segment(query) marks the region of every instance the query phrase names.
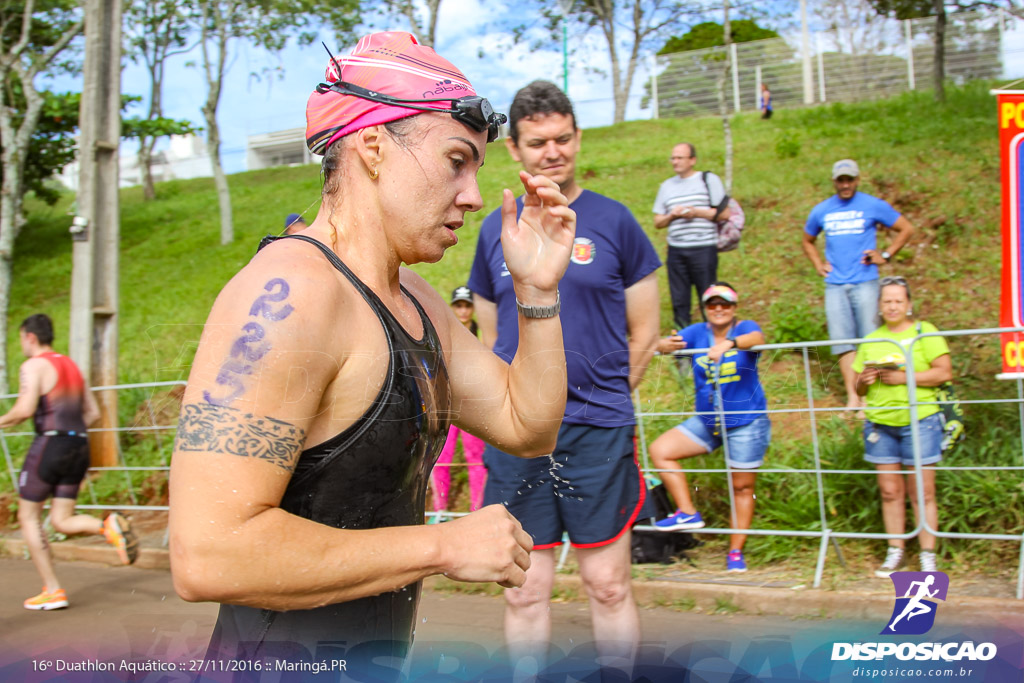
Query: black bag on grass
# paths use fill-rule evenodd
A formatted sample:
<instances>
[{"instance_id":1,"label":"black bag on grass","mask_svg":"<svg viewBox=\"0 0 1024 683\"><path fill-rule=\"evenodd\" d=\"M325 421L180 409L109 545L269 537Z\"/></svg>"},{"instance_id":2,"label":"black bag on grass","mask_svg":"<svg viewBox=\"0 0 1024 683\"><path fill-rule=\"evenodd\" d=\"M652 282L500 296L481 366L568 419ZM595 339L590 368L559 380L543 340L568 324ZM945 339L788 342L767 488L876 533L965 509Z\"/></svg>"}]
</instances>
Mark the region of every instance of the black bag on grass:
<instances>
[{"instance_id":1,"label":"black bag on grass","mask_svg":"<svg viewBox=\"0 0 1024 683\"><path fill-rule=\"evenodd\" d=\"M693 534L686 532L645 531L633 529L631 542L632 564L645 564L649 563L672 564L678 559L684 559L686 550L703 544ZM648 487L647 499L636 524L653 525L654 519L662 519L675 512L663 483Z\"/></svg>"}]
</instances>

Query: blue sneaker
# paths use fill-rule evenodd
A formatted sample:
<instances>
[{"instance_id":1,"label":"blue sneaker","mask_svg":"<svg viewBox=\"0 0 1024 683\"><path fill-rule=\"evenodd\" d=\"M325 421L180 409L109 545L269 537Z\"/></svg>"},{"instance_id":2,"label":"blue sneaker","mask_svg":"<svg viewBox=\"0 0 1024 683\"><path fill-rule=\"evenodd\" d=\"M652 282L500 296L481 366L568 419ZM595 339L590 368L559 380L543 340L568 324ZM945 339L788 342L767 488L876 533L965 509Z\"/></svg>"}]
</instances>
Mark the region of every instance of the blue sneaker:
<instances>
[{"instance_id":1,"label":"blue sneaker","mask_svg":"<svg viewBox=\"0 0 1024 683\"><path fill-rule=\"evenodd\" d=\"M688 514L678 509L673 515L664 519L655 521L654 526L657 530L664 531L672 531L703 528L705 524L699 512Z\"/></svg>"},{"instance_id":2,"label":"blue sneaker","mask_svg":"<svg viewBox=\"0 0 1024 683\"><path fill-rule=\"evenodd\" d=\"M747 567L742 550L732 550L728 552L727 563L727 572L747 572Z\"/></svg>"}]
</instances>

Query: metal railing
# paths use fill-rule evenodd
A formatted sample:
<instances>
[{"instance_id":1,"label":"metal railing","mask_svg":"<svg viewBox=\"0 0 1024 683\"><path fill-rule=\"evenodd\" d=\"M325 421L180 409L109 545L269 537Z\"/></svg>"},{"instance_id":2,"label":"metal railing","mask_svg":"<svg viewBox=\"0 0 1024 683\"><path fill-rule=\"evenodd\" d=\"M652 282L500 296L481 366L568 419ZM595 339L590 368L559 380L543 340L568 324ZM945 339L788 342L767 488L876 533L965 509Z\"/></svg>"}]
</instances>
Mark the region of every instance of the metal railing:
<instances>
[{"instance_id":1,"label":"metal railing","mask_svg":"<svg viewBox=\"0 0 1024 683\"><path fill-rule=\"evenodd\" d=\"M119 439L115 440L117 444L117 460L119 464L115 466L90 467L88 473L123 473L126 484L124 488L130 504L99 504L92 476L86 477L82 483L91 502L79 504L75 507L86 510L167 511L168 505L139 505L137 493L131 479L131 472L169 472L172 440L164 441L159 434L177 429L177 424L158 425L156 417L152 410L152 402L146 401L150 424L136 424L124 427L100 428L89 428L90 433L112 432L117 433L140 433L151 432L157 441L158 449L163 455L162 465L133 465L127 462L125 452ZM14 489L18 488L18 479L9 441L13 439L23 439L36 436L33 431L0 432L0 447L3 451L8 474ZM166 388L186 385L184 381L157 382L126 384L92 387L92 392ZM0 400L17 399L17 394L2 394Z\"/></svg>"},{"instance_id":2,"label":"metal railing","mask_svg":"<svg viewBox=\"0 0 1024 683\"><path fill-rule=\"evenodd\" d=\"M728 109L733 112L759 110L761 83L768 83L775 107L787 108L826 102L849 102L885 97L920 88L930 88L933 81L935 17L897 21L872 13L851 21L827 21L844 28L811 34L807 57L802 53L800 36L731 44L728 54L723 46L655 56L652 63L643 107L651 105L653 118L719 114L718 82L729 57L729 71L723 85ZM1012 38L1024 29L1023 20L1001 12L965 12L948 14L945 44L945 77L959 84L971 80L1020 75L1008 73L1024 51L1024 42Z\"/></svg>"},{"instance_id":3,"label":"metal railing","mask_svg":"<svg viewBox=\"0 0 1024 683\"><path fill-rule=\"evenodd\" d=\"M760 474L777 475L813 474L819 528L757 528L705 527L690 532L705 534L743 534L753 536L784 536L820 539L813 586L820 586L830 543L839 551L837 539L911 539L926 531L940 538L1015 542L1021 545L1017 574L1016 597L1024 600L1024 529L985 534L931 528L922 513L913 528L899 535L834 529L829 522L825 493L825 478L833 476L876 476L872 468L850 469L824 467L822 461L822 441L819 432L819 417L846 410L842 407L820 405L815 396L815 385L812 375L811 351L838 344L900 343L891 339L875 338L764 345L753 347L754 351L799 351L807 407L768 408L768 414L803 414L807 416L813 467L783 468L762 467L755 470ZM91 502L78 506L83 509L151 510L167 511L168 505L142 505L131 479L131 472L169 472L172 439L162 439L159 434L176 429L176 424L157 424L152 401L147 399L148 423L90 431L152 433L157 440L160 464L132 464L118 440L118 466L89 468L92 473L123 473L128 504L100 504L90 476L83 482ZM902 473L913 478L919 501L924 499L924 484L920 469L921 453L920 447L919 410L921 406L938 404L917 402L913 363L913 346L926 337L962 337L976 335L997 335L1003 332L1024 332L1024 328L987 328L918 334L906 345L908 402L916 467ZM1015 404L1020 435L1019 465L981 466L929 465L938 471L1024 471L1024 380L1017 377L1015 398L959 399L960 405L997 404ZM651 466L648 451L648 424L656 418L681 418L702 414L692 410L652 411L643 409L641 391L650 384L649 380L635 392L638 444L642 472L656 475L661 471ZM688 474L726 474L731 519L735 519L735 501L732 494L732 469L728 465L728 430L723 430L723 467L683 469ZM13 486L17 488L17 473L8 440L35 436L33 431L0 433L0 442ZM186 385L182 381L95 386L92 391L151 390ZM718 410L719 419L744 412ZM445 512L441 517L454 518L467 513ZM690 355L701 350L688 348L681 354ZM564 561L569 545L565 543L560 563ZM763 382L768 377L763 368L759 371ZM17 395L7 394L0 399L14 399ZM664 356L660 363L676 361ZM981 436L975 433L966 443ZM464 463L455 463L454 467L466 467ZM637 524L636 529L652 529ZM439 513L427 512L428 518Z\"/></svg>"}]
</instances>

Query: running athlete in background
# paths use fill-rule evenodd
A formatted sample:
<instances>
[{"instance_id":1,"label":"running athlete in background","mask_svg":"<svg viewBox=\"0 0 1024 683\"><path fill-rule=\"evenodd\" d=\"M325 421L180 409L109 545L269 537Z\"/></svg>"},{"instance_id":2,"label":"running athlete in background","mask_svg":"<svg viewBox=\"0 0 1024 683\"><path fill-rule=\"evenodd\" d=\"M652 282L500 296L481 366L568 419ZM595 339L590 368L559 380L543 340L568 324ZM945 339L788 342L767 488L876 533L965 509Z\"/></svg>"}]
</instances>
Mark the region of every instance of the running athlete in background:
<instances>
[{"instance_id":1,"label":"running athlete in background","mask_svg":"<svg viewBox=\"0 0 1024 683\"><path fill-rule=\"evenodd\" d=\"M85 428L99 418L99 410L78 368L71 359L52 350L54 336L52 322L46 314L35 314L24 321L19 328L19 340L26 359L19 371L19 395L13 407L0 418L0 428L8 428L33 417L36 435L26 456L18 483L19 497L18 518L26 545L44 584L41 594L24 601L24 608L32 610L50 610L68 607L68 599L56 576L43 522L43 505L52 496L50 516L54 529L63 534L102 534L117 551L122 563L131 564L137 557L137 540L126 519L117 513L109 514L103 522L91 515L73 514L80 485L91 462Z\"/></svg>"}]
</instances>

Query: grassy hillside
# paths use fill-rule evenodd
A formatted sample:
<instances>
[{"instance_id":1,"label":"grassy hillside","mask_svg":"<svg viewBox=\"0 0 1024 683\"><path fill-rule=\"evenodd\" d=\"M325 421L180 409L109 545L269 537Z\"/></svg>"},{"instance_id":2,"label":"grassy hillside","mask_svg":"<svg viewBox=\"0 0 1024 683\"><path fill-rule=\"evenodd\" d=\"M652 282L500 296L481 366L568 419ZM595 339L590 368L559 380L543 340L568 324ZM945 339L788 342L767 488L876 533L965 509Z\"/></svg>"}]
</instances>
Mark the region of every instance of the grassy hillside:
<instances>
[{"instance_id":1,"label":"grassy hillside","mask_svg":"<svg viewBox=\"0 0 1024 683\"><path fill-rule=\"evenodd\" d=\"M951 92L948 104L939 108L926 93L914 93L889 100L779 112L770 122L745 113L733 120L736 160L733 192L748 212L748 226L741 249L722 258L720 273L744 293L742 313L771 327L775 318L819 317L823 287L799 249L800 231L809 209L832 192L828 173L834 159L856 157L863 170L862 189L891 201L915 223L920 231L890 271L906 275L917 285L918 312L945 328L994 325L998 318L998 162L993 99L982 84ZM318 167L309 166L242 173L230 177L237 239L227 247L218 246L217 202L210 178L159 184L157 202L143 203L139 187L122 192L121 376L128 382L182 377L191 354L190 348L218 290L251 255L260 236L280 230L284 215L295 210L315 216L319 194ZM700 168L723 172L721 124L713 118L630 122L619 126L585 131L579 173L586 187L616 198L630 206L657 246L663 248L664 234L653 231L651 208L658 184L672 173L667 159L671 146L682 139L697 144ZM70 260L68 201L52 208L30 202L29 222L16 243L11 327L32 312L44 309L56 318L59 331L66 333ZM480 219L498 205L501 188L516 182L516 167L499 142L491 145L480 182L486 208L469 218L457 244L439 264L414 267L441 291L446 292L467 278ZM958 307L963 292L990 293ZM670 321L666 286L663 278L663 320ZM17 347L9 344L9 362L18 363Z\"/></svg>"},{"instance_id":2,"label":"grassy hillside","mask_svg":"<svg viewBox=\"0 0 1024 683\"><path fill-rule=\"evenodd\" d=\"M839 158L857 158L863 173L861 189L889 200L919 228L913 239L884 274L904 274L915 286L915 313L947 330L997 326L1000 259L998 156L994 99L985 83L949 90L946 105L935 105L929 93L911 93L888 100L779 111L767 122L748 112L734 118L735 166L733 193L745 207L748 224L740 250L722 256L719 273L741 292L741 315L761 322L770 342L824 338L823 286L800 249L801 229L811 206L831 194L830 167ZM243 173L230 177L237 239L227 247L218 246L217 203L211 179L159 184L157 201L145 203L138 187L122 192L121 333L121 380L139 382L185 378L206 313L220 288L249 258L263 234L280 232L284 216L292 210L315 216L319 194L318 167L308 166ZM653 230L651 208L659 183L672 174L668 159L672 145L683 140L697 145L700 169L723 172L722 126L717 119L635 121L613 127L585 130L578 172L584 186L628 204L662 253L665 235ZM52 208L30 203L29 221L16 246L8 357L13 368L19 361L15 325L32 312L47 311L57 320L58 349L66 348L71 249L67 203ZM941 474L944 523L960 531L1023 529L1024 523L1020 475ZM516 182L516 167L499 142L491 145L479 180L486 206L459 231L460 241L439 264L414 267L445 296L468 276L480 220L498 205L501 188ZM818 507L811 474L764 475L756 524L818 529ZM1020 458L1015 406L1004 410L975 408L971 415L971 439L950 464L1010 464L1014 446ZM831 524L847 530L882 530L873 477L826 477L826 502ZM968 397L1015 396L1016 388L990 379L999 371L997 342L992 337L951 341L959 387ZM773 407L804 407L808 401L798 354L778 352L763 359L764 382ZM798 469L813 463L806 415L782 415L777 418L770 465ZM830 466L863 469L856 422L823 416L820 427L823 460ZM664 412L693 406L669 361L656 360L641 391L644 411ZM822 405L838 405L839 379L828 354L814 354L812 392ZM696 475L705 516L724 524L728 502L721 475ZM754 538L750 548L770 557L794 552L793 542ZM661 272L663 331L672 326L664 268ZM648 440L676 421L660 416L646 423ZM694 468L721 466L717 455L691 461ZM143 397L122 407L128 420ZM970 552L971 544L951 544L952 552ZM1005 511L998 519L990 517L992 508ZM999 503L978 505L992 495ZM1009 558L1020 548L1001 549ZM799 542L806 551L817 543Z\"/></svg>"}]
</instances>

